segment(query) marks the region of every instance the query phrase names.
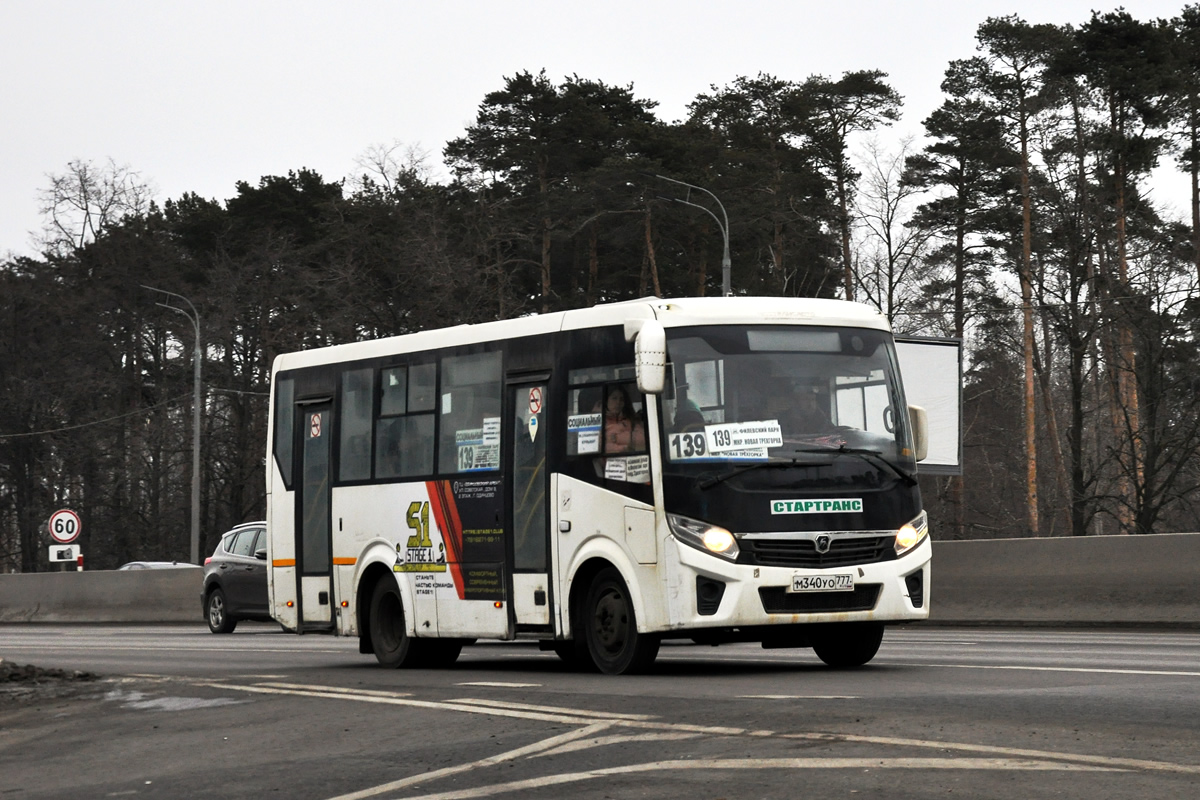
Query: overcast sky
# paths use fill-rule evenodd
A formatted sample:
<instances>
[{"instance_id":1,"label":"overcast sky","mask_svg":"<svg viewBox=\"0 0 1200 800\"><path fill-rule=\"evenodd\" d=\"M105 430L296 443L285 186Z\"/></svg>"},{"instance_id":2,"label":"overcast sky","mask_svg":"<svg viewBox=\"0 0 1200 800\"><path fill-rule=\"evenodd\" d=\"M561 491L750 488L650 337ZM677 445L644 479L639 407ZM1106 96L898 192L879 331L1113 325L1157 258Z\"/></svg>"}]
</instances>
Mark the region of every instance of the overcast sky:
<instances>
[{"instance_id":1,"label":"overcast sky","mask_svg":"<svg viewBox=\"0 0 1200 800\"><path fill-rule=\"evenodd\" d=\"M42 228L37 195L73 158L128 165L154 186L159 201L190 191L221 201L233 196L235 182L307 167L332 180L353 172L355 159L372 145L397 141L429 150L431 165L440 168L443 143L463 133L485 93L501 88L504 76L544 69L555 83L570 75L633 87L638 97L657 101L659 118L675 122L697 94L759 71L797 82L815 73L835 77L848 70L882 69L905 99L905 117L881 142L921 133L921 120L941 102L939 84L949 60L973 56L975 28L988 16L1019 15L1028 21L1082 24L1093 9L1112 10L1117 4L1080 0L751 0L724 3L707 0L610 0L588 4L549 0L488 2L347 0L336 2L225 0L0 0L0 253L34 254L29 234ZM1176 16L1185 0L1125 0L1138 19ZM1158 198L1184 209L1186 196Z\"/></svg>"}]
</instances>

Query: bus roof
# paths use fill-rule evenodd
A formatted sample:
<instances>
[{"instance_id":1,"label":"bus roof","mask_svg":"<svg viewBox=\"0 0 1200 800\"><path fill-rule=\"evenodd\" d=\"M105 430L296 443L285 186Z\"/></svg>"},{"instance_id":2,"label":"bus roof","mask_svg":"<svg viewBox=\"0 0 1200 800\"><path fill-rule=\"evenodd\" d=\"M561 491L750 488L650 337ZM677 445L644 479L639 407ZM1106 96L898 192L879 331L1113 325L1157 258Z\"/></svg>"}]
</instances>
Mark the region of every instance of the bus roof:
<instances>
[{"instance_id":1,"label":"bus roof","mask_svg":"<svg viewBox=\"0 0 1200 800\"><path fill-rule=\"evenodd\" d=\"M874 306L832 299L765 297L698 297L671 299L647 297L586 308L532 315L505 320L421 331L411 334L282 354L275 359L274 371L370 358L398 353L412 352L570 330L623 324L627 320L657 318L665 328L712 324L787 324L853 327L890 330L887 320Z\"/></svg>"}]
</instances>

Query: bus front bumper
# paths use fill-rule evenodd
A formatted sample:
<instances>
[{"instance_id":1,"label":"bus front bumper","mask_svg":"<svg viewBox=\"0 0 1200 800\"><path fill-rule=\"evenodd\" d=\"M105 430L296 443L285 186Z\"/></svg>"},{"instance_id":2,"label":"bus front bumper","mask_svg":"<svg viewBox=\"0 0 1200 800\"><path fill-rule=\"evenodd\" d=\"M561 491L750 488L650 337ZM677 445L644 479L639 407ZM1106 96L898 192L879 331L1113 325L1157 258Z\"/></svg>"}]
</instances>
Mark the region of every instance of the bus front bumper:
<instances>
[{"instance_id":1,"label":"bus front bumper","mask_svg":"<svg viewBox=\"0 0 1200 800\"><path fill-rule=\"evenodd\" d=\"M931 545L928 538L899 558L889 561L825 569L811 569L741 565L701 551L670 537L666 550L670 603L668 629L723 628L864 621L905 622L929 618ZM794 582L798 584L816 584L819 588L809 591L792 591ZM822 587L850 582L854 589L827 589ZM796 578L822 579L805 581Z\"/></svg>"}]
</instances>

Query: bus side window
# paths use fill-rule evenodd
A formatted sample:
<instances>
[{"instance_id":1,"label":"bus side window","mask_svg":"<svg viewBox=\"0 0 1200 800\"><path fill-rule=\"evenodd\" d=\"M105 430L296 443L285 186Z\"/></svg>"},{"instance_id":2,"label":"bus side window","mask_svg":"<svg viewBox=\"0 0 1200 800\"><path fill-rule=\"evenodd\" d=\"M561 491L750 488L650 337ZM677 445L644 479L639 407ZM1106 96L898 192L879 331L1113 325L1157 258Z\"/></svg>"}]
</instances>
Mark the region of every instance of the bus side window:
<instances>
[{"instance_id":1,"label":"bus side window","mask_svg":"<svg viewBox=\"0 0 1200 800\"><path fill-rule=\"evenodd\" d=\"M383 369L380 375L380 418L376 421L375 438L375 478L382 479L428 475L433 473L434 440L433 389L436 378L436 364Z\"/></svg>"},{"instance_id":2,"label":"bus side window","mask_svg":"<svg viewBox=\"0 0 1200 800\"><path fill-rule=\"evenodd\" d=\"M647 453L646 438L645 399L633 383L613 382L571 389L568 398L568 424L566 448L568 458L575 461L576 467L569 469L575 476L596 483L612 480L643 483L648 479L648 463L636 457ZM630 469L627 461L633 457L636 463Z\"/></svg>"},{"instance_id":3,"label":"bus side window","mask_svg":"<svg viewBox=\"0 0 1200 800\"><path fill-rule=\"evenodd\" d=\"M498 470L500 465L501 352L494 352L443 358L441 396L438 404L439 424L438 472L442 474L460 472Z\"/></svg>"},{"instance_id":4,"label":"bus side window","mask_svg":"<svg viewBox=\"0 0 1200 800\"><path fill-rule=\"evenodd\" d=\"M371 432L373 395L373 369L358 369L344 372L342 378L342 393L340 413L339 479L345 481L371 479L372 450Z\"/></svg>"},{"instance_id":5,"label":"bus side window","mask_svg":"<svg viewBox=\"0 0 1200 800\"><path fill-rule=\"evenodd\" d=\"M294 412L295 382L292 378L278 380L275 419L274 444L274 455L285 487L290 489L292 485L293 455L294 432L293 428Z\"/></svg>"}]
</instances>

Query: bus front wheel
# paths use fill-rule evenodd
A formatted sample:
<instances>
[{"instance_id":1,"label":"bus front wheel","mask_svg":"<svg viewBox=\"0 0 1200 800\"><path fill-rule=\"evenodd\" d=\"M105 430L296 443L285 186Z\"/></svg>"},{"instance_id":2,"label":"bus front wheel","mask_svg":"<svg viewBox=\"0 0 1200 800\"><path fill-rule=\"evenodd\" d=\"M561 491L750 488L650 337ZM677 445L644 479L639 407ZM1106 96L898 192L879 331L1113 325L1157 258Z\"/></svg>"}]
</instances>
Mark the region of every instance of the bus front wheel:
<instances>
[{"instance_id":1,"label":"bus front wheel","mask_svg":"<svg viewBox=\"0 0 1200 800\"><path fill-rule=\"evenodd\" d=\"M881 644L885 627L879 623L838 623L815 626L809 633L809 639L817 656L828 666L836 668L849 668L862 666L872 660Z\"/></svg>"},{"instance_id":2,"label":"bus front wheel","mask_svg":"<svg viewBox=\"0 0 1200 800\"><path fill-rule=\"evenodd\" d=\"M630 595L625 583L616 568L608 567L599 572L594 578L587 594L582 619L588 654L598 670L606 674L619 674L643 672L652 664L657 655L660 642L658 637L638 633L635 612Z\"/></svg>"}]
</instances>

